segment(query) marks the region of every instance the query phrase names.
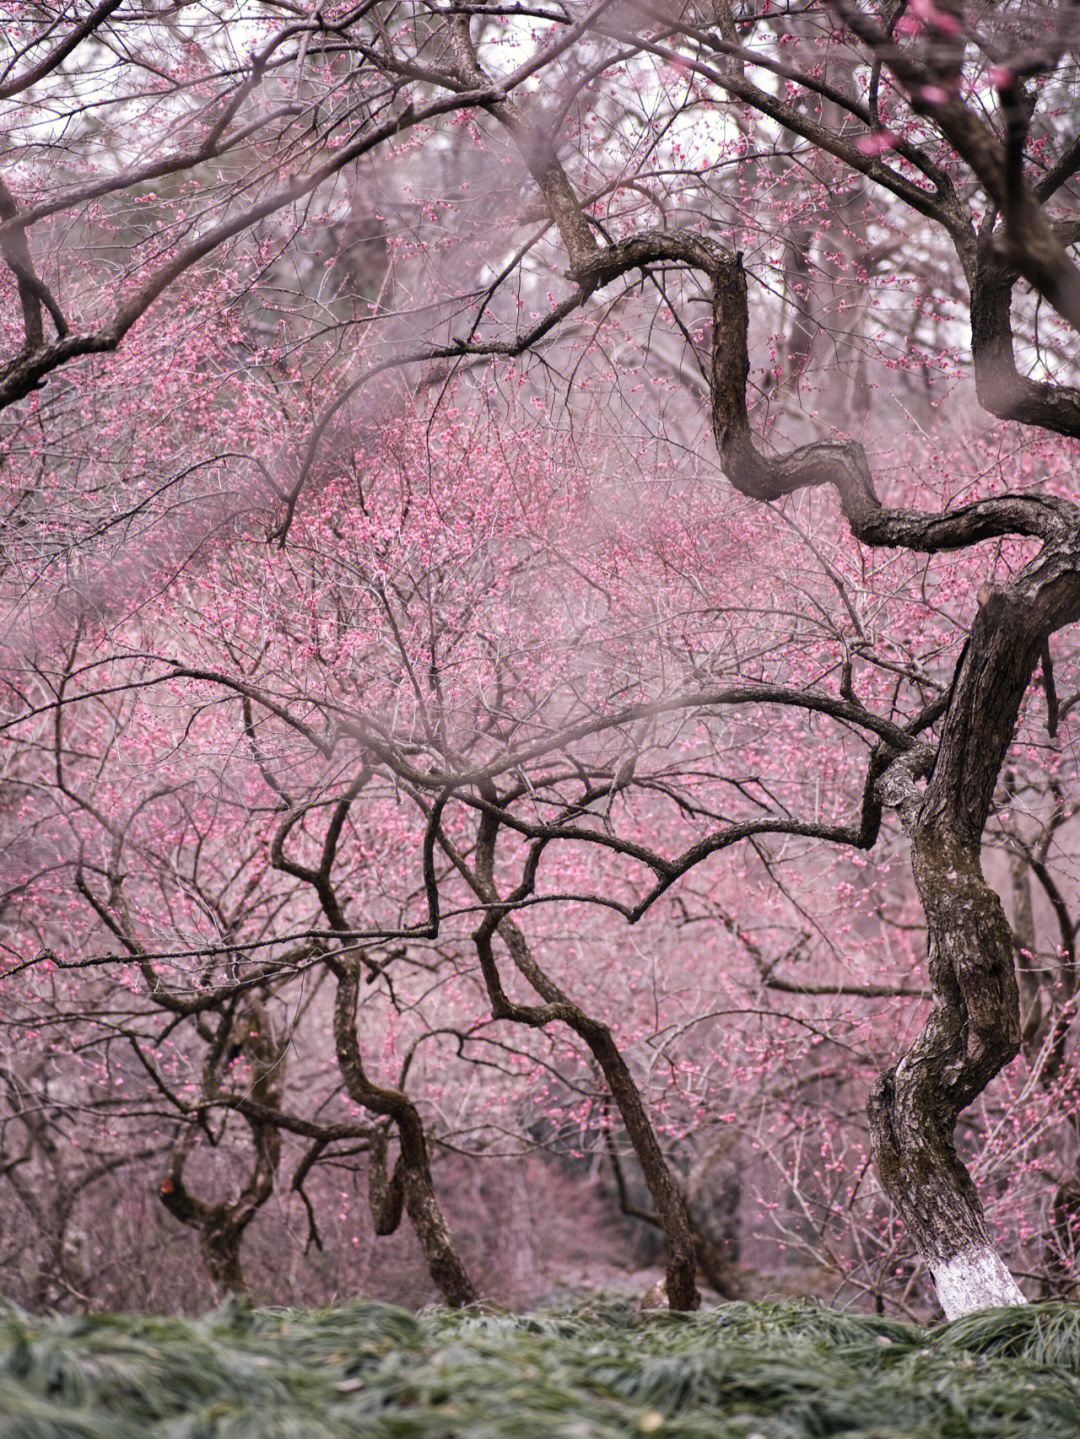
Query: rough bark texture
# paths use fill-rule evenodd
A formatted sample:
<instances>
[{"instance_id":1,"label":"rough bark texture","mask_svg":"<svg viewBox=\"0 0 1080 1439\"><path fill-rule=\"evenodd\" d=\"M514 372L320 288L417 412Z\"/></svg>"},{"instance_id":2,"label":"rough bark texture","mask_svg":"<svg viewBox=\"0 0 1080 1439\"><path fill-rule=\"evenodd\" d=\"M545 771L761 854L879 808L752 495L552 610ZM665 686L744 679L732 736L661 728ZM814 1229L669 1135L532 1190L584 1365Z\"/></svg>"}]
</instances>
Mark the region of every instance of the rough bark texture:
<instances>
[{"instance_id":1,"label":"rough bark texture","mask_svg":"<svg viewBox=\"0 0 1080 1439\"><path fill-rule=\"evenodd\" d=\"M931 1267L940 1303L947 1321L976 1310L1027 1303L1025 1297L997 1252L989 1244L965 1250Z\"/></svg>"},{"instance_id":2,"label":"rough bark texture","mask_svg":"<svg viewBox=\"0 0 1080 1439\"><path fill-rule=\"evenodd\" d=\"M1024 1299L994 1253L975 1188L952 1143L956 1118L1019 1051L1021 1040L1019 992L1013 960L1013 936L1000 901L981 874L980 844L996 781L1015 730L1020 704L1048 633L1077 612L1076 538L1072 536L1038 556L1006 589L987 588L956 671L933 772L923 795L914 790L893 796L911 840L913 872L926 916L933 1006L923 1030L902 1059L879 1079L868 1105L872 1148L883 1187L895 1203L933 1274L947 1315Z\"/></svg>"},{"instance_id":3,"label":"rough bark texture","mask_svg":"<svg viewBox=\"0 0 1080 1439\"><path fill-rule=\"evenodd\" d=\"M215 1285L227 1292L241 1294L245 1292L245 1281L241 1261L240 1252L243 1230L230 1223L226 1205L217 1205L208 1215L201 1229L200 1238L200 1249L208 1272Z\"/></svg>"},{"instance_id":4,"label":"rough bark texture","mask_svg":"<svg viewBox=\"0 0 1080 1439\"><path fill-rule=\"evenodd\" d=\"M955 1150L953 1134L957 1117L1020 1048L1019 999L1013 968L1011 933L998 898L983 880L975 853L935 834L932 826L914 825L913 866L929 929L928 963L933 995L932 1011L921 1033L901 1060L877 1081L868 1104L871 1143L879 1177L935 1278L945 1313L963 1296L971 1308L1006 1301L1000 1275L983 1295L977 1277L992 1273L986 1263L964 1268L968 1257L993 1252L976 1189ZM1009 1292L1012 1302L1023 1302L1015 1284ZM942 1287L941 1275L949 1279L948 1295Z\"/></svg>"},{"instance_id":5,"label":"rough bark texture","mask_svg":"<svg viewBox=\"0 0 1080 1439\"><path fill-rule=\"evenodd\" d=\"M1011 318L1011 301L1018 274L990 252L983 250L972 261L970 304L973 364L977 395L981 405L994 415L1070 435L1080 434L1080 391L1070 387L1034 381L1018 372L1015 359Z\"/></svg>"}]
</instances>

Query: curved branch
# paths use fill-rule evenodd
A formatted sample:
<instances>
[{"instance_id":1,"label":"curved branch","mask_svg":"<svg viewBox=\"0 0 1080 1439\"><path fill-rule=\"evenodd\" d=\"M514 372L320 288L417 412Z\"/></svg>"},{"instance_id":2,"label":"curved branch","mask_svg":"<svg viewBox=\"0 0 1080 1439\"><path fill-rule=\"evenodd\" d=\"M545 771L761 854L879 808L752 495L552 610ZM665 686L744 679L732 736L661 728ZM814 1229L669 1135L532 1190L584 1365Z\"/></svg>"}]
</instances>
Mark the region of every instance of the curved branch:
<instances>
[{"instance_id":1,"label":"curved branch","mask_svg":"<svg viewBox=\"0 0 1080 1439\"><path fill-rule=\"evenodd\" d=\"M1011 300L1018 273L984 248L978 255L971 281L970 300L972 357L978 402L998 418L1034 425L1071 437L1080 436L1080 389L1030 380L1018 372L1013 345Z\"/></svg>"},{"instance_id":2,"label":"curved branch","mask_svg":"<svg viewBox=\"0 0 1080 1439\"><path fill-rule=\"evenodd\" d=\"M856 441L817 441L775 457L761 454L752 439L745 393L749 376L747 283L741 256L728 257L717 251L714 263L714 340L712 360L713 428L727 477L738 490L752 498L770 501L805 488L830 485L837 490L843 511L856 538L868 545L906 548L929 553L961 548L1007 534L1034 536L1053 543L1068 536L1080 520L1080 507L1051 496L1007 495L983 499L957 509L936 513L884 507L876 495L864 448Z\"/></svg>"}]
</instances>

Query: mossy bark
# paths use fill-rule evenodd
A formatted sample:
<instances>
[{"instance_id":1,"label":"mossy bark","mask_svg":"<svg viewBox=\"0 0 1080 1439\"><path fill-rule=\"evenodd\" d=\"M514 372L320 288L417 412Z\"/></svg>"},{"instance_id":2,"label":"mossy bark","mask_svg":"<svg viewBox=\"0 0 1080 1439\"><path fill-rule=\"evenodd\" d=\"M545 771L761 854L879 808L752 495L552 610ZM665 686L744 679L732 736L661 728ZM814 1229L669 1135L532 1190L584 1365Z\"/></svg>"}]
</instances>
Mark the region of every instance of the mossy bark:
<instances>
[{"instance_id":1,"label":"mossy bark","mask_svg":"<svg viewBox=\"0 0 1080 1439\"><path fill-rule=\"evenodd\" d=\"M923 794L910 782L906 793L892 793L912 843L912 870L926 917L932 1008L922 1031L901 1059L878 1079L868 1105L871 1143L878 1174L931 1271L949 1318L968 1310L1025 1300L995 1252L975 1186L954 1145L956 1118L1019 1051L1021 1044L1020 998L1013 957L1013 935L999 897L986 882L980 864L981 839L1002 763L1015 731L1020 705L1051 623L1076 606L1076 580L1067 581L1057 557L1031 564L1007 589L983 587L978 613L956 670L933 771Z\"/></svg>"}]
</instances>

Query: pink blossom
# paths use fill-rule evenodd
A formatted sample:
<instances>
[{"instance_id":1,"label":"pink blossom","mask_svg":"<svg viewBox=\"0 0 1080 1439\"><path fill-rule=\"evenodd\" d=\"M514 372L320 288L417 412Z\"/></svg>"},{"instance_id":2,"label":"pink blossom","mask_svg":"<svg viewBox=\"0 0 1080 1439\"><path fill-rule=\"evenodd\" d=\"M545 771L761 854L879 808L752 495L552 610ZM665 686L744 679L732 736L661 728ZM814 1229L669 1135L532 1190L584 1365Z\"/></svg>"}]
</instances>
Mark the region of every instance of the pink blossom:
<instances>
[{"instance_id":1,"label":"pink blossom","mask_svg":"<svg viewBox=\"0 0 1080 1439\"><path fill-rule=\"evenodd\" d=\"M898 142L898 137L886 130L879 130L867 135L861 136L855 141L855 146L862 154L870 157L879 155L893 149Z\"/></svg>"}]
</instances>

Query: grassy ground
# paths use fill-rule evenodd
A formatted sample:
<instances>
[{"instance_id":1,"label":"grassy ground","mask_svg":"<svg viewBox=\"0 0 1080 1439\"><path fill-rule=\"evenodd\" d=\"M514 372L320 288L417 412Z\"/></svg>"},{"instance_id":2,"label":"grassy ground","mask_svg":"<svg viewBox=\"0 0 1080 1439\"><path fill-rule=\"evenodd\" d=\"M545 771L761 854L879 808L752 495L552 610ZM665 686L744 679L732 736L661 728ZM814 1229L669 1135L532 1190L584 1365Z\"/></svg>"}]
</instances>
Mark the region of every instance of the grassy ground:
<instances>
[{"instance_id":1,"label":"grassy ground","mask_svg":"<svg viewBox=\"0 0 1080 1439\"><path fill-rule=\"evenodd\" d=\"M360 1303L330 1312L260 1311L232 1304L199 1321L122 1316L38 1319L0 1308L0 1436L4 1439L447 1439L611 1439L652 1434L667 1439L796 1439L836 1435L857 1439L1080 1439L1080 1310L1063 1304L990 1312L932 1330L810 1306L730 1304L698 1315L644 1314L617 1305L517 1316L431 1312L417 1317L387 1305Z\"/></svg>"}]
</instances>

